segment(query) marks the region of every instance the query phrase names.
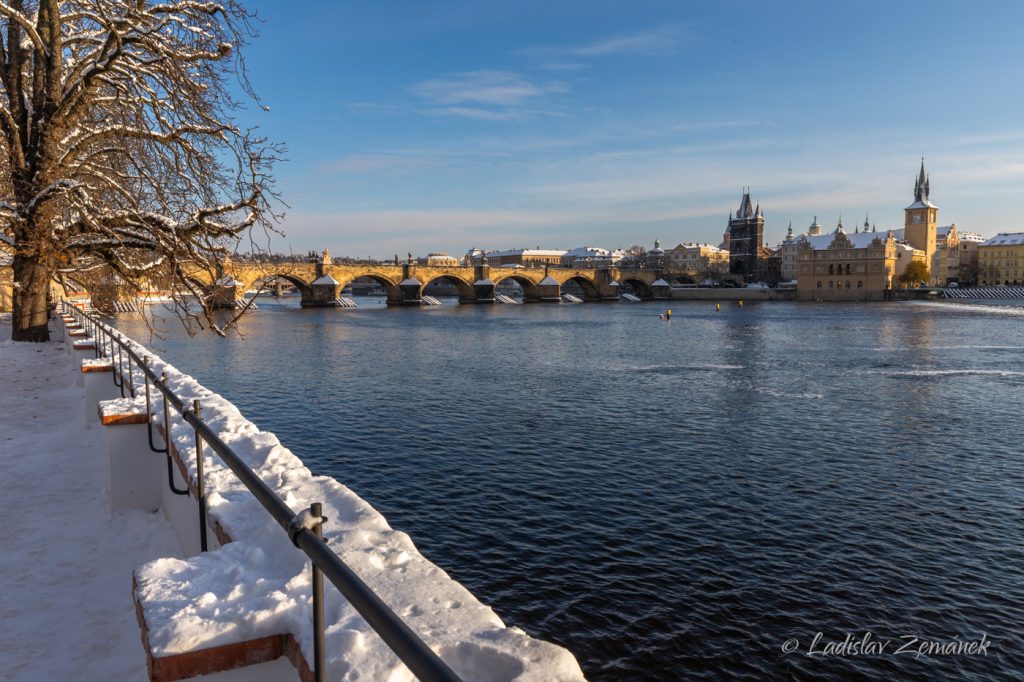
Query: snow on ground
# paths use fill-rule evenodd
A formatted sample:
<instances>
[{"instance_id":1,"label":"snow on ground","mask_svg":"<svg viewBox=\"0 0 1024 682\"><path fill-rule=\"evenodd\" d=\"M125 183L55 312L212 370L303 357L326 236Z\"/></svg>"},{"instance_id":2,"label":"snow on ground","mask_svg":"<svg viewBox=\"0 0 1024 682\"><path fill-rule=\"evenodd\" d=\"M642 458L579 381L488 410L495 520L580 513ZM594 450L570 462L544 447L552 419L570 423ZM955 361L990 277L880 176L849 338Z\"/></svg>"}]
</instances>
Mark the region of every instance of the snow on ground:
<instances>
[{"instance_id":1,"label":"snow on ground","mask_svg":"<svg viewBox=\"0 0 1024 682\"><path fill-rule=\"evenodd\" d=\"M83 391L75 385L71 364L61 344L11 343L10 317L0 319L0 469L3 473L0 499L0 678L7 680L147 680L145 658L132 600L132 570L149 560L181 555L174 532L161 513L126 511L110 514L107 510L103 433L99 428L84 429Z\"/></svg>"}]
</instances>

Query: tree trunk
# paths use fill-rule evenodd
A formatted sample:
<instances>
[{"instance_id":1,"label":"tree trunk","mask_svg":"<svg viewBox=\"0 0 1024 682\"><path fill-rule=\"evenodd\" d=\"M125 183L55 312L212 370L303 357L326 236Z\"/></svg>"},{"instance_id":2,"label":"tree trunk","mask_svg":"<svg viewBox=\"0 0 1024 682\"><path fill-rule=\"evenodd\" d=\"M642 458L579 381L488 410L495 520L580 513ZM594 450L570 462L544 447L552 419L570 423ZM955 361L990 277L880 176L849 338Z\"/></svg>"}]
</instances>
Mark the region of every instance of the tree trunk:
<instances>
[{"instance_id":1,"label":"tree trunk","mask_svg":"<svg viewBox=\"0 0 1024 682\"><path fill-rule=\"evenodd\" d=\"M49 340L48 320L49 316L48 295L53 270L44 262L40 262L36 259L16 255L13 260L13 297L12 340L19 341L44 342Z\"/></svg>"}]
</instances>

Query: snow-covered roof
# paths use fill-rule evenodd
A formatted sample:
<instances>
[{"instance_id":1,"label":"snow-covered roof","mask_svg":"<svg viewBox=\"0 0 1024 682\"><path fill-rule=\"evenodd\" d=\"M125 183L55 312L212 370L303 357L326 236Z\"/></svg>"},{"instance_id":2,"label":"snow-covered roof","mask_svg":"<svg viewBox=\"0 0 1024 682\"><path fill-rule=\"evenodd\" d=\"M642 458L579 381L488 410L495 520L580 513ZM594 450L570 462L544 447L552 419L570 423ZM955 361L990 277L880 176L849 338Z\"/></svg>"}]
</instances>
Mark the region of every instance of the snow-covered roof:
<instances>
[{"instance_id":1,"label":"snow-covered roof","mask_svg":"<svg viewBox=\"0 0 1024 682\"><path fill-rule=\"evenodd\" d=\"M968 232L957 232L961 242L973 242L982 243L986 239L979 234L974 232Z\"/></svg>"},{"instance_id":2,"label":"snow-covered roof","mask_svg":"<svg viewBox=\"0 0 1024 682\"><path fill-rule=\"evenodd\" d=\"M215 284L219 286L241 286L243 282L241 282L230 275L226 275L216 280Z\"/></svg>"},{"instance_id":3,"label":"snow-covered roof","mask_svg":"<svg viewBox=\"0 0 1024 682\"><path fill-rule=\"evenodd\" d=\"M671 286L668 282L663 279L659 279L654 282L653 282L651 286Z\"/></svg>"},{"instance_id":4,"label":"snow-covered roof","mask_svg":"<svg viewBox=\"0 0 1024 682\"><path fill-rule=\"evenodd\" d=\"M611 251L600 247L585 246L572 249L563 254L570 257L592 257L596 256L605 257L611 255Z\"/></svg>"},{"instance_id":5,"label":"snow-covered roof","mask_svg":"<svg viewBox=\"0 0 1024 682\"><path fill-rule=\"evenodd\" d=\"M910 205L905 208L907 209L932 208L939 208L926 199L925 198L924 200L916 201Z\"/></svg>"},{"instance_id":6,"label":"snow-covered roof","mask_svg":"<svg viewBox=\"0 0 1024 682\"><path fill-rule=\"evenodd\" d=\"M566 254L566 250L525 249L510 249L502 251L492 251L485 253L489 257L503 257L520 255L525 256L562 256Z\"/></svg>"},{"instance_id":7,"label":"snow-covered roof","mask_svg":"<svg viewBox=\"0 0 1024 682\"><path fill-rule=\"evenodd\" d=\"M411 277L406 279L399 283L399 286L421 286L421 282L414 277Z\"/></svg>"},{"instance_id":8,"label":"snow-covered roof","mask_svg":"<svg viewBox=\"0 0 1024 682\"><path fill-rule=\"evenodd\" d=\"M1011 245L1015 245L1024 244L1024 232L1018 232L1016 233L1000 233L984 242L981 244L982 246Z\"/></svg>"},{"instance_id":9,"label":"snow-covered roof","mask_svg":"<svg viewBox=\"0 0 1024 682\"><path fill-rule=\"evenodd\" d=\"M609 286L615 287L619 287L620 286L618 282L613 280L609 284Z\"/></svg>"},{"instance_id":10,"label":"snow-covered roof","mask_svg":"<svg viewBox=\"0 0 1024 682\"><path fill-rule=\"evenodd\" d=\"M311 283L313 285L336 285L340 283L330 275L326 274L318 278Z\"/></svg>"},{"instance_id":11,"label":"snow-covered roof","mask_svg":"<svg viewBox=\"0 0 1024 682\"><path fill-rule=\"evenodd\" d=\"M494 282L488 278L480 279L474 282L474 286L494 286Z\"/></svg>"},{"instance_id":12,"label":"snow-covered roof","mask_svg":"<svg viewBox=\"0 0 1024 682\"><path fill-rule=\"evenodd\" d=\"M539 285L545 286L556 285L560 284L554 279L549 275L542 279L539 283Z\"/></svg>"},{"instance_id":13,"label":"snow-covered roof","mask_svg":"<svg viewBox=\"0 0 1024 682\"><path fill-rule=\"evenodd\" d=\"M844 237L849 240L853 248L867 248L876 237L884 243L886 239L886 232L871 232L849 233L843 232ZM828 248L837 236L834 232L829 234L813 235L800 235L796 241L808 243L814 250L823 250Z\"/></svg>"},{"instance_id":14,"label":"snow-covered roof","mask_svg":"<svg viewBox=\"0 0 1024 682\"><path fill-rule=\"evenodd\" d=\"M680 243L671 251L688 250L706 250L710 252L726 252L726 250L714 245L703 243Z\"/></svg>"}]
</instances>

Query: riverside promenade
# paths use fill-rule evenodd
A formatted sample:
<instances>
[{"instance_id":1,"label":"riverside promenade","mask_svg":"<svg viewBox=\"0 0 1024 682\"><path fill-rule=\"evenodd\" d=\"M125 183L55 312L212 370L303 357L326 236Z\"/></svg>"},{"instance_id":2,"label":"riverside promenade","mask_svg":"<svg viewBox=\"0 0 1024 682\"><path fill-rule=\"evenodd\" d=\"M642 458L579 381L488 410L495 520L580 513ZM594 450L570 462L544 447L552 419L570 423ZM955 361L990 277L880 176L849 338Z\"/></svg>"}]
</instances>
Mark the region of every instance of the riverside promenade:
<instances>
[{"instance_id":1,"label":"riverside promenade","mask_svg":"<svg viewBox=\"0 0 1024 682\"><path fill-rule=\"evenodd\" d=\"M148 675L131 593L132 573L137 566L160 557L178 556L182 548L164 514L132 510L109 513L102 428L86 428L83 410L83 390L78 387L62 343L12 343L10 315L0 316L0 465L4 480L0 503L0 655L0 680L146 680Z\"/></svg>"},{"instance_id":2,"label":"riverside promenade","mask_svg":"<svg viewBox=\"0 0 1024 682\"><path fill-rule=\"evenodd\" d=\"M60 341L43 344L0 342L0 378L9 389L0 398L6 437L0 456L8 480L0 508L6 522L0 538L0 666L4 679L175 680L202 676L220 681L302 680L363 678L410 682L417 667L428 679L488 682L575 682L584 676L569 651L505 625L495 613L418 552L408 535L392 528L370 505L332 478L315 475L271 433L260 431L229 402L96 319L68 313L54 322L57 339L75 339L73 348ZM311 539L295 506L322 516L331 526ZM146 417L162 412L166 454L154 446ZM333 586L317 598L308 558L313 557ZM150 387L159 380L162 406L152 411ZM97 341L108 357L92 358ZM11 334L8 320L0 320L0 334ZM208 443L217 456L205 455L200 444ZM313 615L319 598L324 617ZM402 626L409 634L386 632Z\"/></svg>"}]
</instances>

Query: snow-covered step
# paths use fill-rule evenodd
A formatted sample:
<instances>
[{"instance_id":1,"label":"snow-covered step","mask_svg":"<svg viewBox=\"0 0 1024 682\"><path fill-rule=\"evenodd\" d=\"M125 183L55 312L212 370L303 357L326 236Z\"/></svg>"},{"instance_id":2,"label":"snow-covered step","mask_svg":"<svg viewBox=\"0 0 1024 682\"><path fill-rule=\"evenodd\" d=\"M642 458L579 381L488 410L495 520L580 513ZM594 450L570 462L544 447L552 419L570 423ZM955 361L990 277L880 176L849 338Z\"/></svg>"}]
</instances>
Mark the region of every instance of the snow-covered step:
<instances>
[{"instance_id":1,"label":"snow-covered step","mask_svg":"<svg viewBox=\"0 0 1024 682\"><path fill-rule=\"evenodd\" d=\"M577 304L583 303L583 300L571 294L566 293L562 293L561 297L563 301L568 303Z\"/></svg>"},{"instance_id":2,"label":"snow-covered step","mask_svg":"<svg viewBox=\"0 0 1024 682\"><path fill-rule=\"evenodd\" d=\"M620 293L620 300L628 302L635 303L641 302L640 298L634 295L627 293Z\"/></svg>"},{"instance_id":3,"label":"snow-covered step","mask_svg":"<svg viewBox=\"0 0 1024 682\"><path fill-rule=\"evenodd\" d=\"M434 306L440 306L441 304L440 300L432 296L422 295L421 300L423 305Z\"/></svg>"},{"instance_id":4,"label":"snow-covered step","mask_svg":"<svg viewBox=\"0 0 1024 682\"><path fill-rule=\"evenodd\" d=\"M507 295L503 294L496 294L495 299L498 303L512 305L518 305L520 301L517 301L513 298Z\"/></svg>"},{"instance_id":5,"label":"snow-covered step","mask_svg":"<svg viewBox=\"0 0 1024 682\"><path fill-rule=\"evenodd\" d=\"M338 307L351 308L357 308L358 304L350 298L342 296L343 297L338 297L335 301Z\"/></svg>"}]
</instances>

